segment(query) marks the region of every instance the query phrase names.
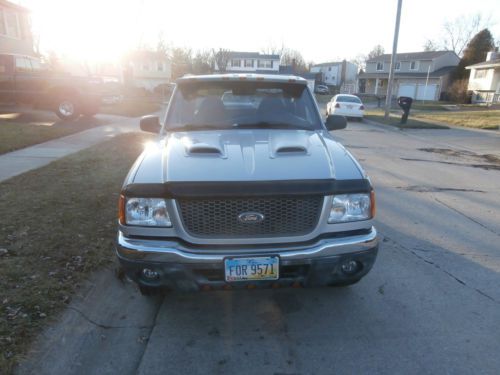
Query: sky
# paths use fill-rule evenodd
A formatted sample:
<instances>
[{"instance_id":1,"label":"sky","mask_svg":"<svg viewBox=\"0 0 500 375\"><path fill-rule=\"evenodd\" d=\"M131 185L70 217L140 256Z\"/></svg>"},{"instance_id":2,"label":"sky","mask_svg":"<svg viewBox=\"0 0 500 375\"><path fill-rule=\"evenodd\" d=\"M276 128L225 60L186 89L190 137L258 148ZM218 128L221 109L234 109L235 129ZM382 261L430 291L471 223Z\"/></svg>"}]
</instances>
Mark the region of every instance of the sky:
<instances>
[{"instance_id":1,"label":"sky","mask_svg":"<svg viewBox=\"0 0 500 375\"><path fill-rule=\"evenodd\" d=\"M313 0L303 1L253 0L249 1L225 0L210 1L180 0L173 1L147 0L17 0L16 2L31 9L33 28L40 37L41 51L53 50L62 55L92 60L110 61L117 58L127 50L141 43L155 47L160 33L168 44L178 47L187 47L196 50L222 48L240 51L261 51L271 46L284 46L300 51L306 61L322 62L354 58L359 55L368 53L375 45L381 44L387 53L392 50L397 0ZM426 39L442 40L442 26L444 22L463 16L480 13L486 21L495 39L500 39L500 0L403 0L398 52L412 52L421 50Z\"/></svg>"}]
</instances>

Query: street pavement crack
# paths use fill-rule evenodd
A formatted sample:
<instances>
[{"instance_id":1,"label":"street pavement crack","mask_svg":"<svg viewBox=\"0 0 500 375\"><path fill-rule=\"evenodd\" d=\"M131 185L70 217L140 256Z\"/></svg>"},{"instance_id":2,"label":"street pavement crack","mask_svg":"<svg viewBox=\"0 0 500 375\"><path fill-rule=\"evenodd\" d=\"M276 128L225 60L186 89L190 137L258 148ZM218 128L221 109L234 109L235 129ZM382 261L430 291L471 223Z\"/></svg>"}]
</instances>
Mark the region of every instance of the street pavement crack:
<instances>
[{"instance_id":1,"label":"street pavement crack","mask_svg":"<svg viewBox=\"0 0 500 375\"><path fill-rule=\"evenodd\" d=\"M158 305L157 309L154 316L152 325L148 326L149 329L146 335L145 334L146 340L146 344L143 349L142 353L140 354L140 358L138 358L137 363L133 372L131 373L137 374L144 357L146 351L149 344L149 340L153 331L153 330L156 326L158 315L165 300L164 296L162 300Z\"/></svg>"},{"instance_id":2,"label":"street pavement crack","mask_svg":"<svg viewBox=\"0 0 500 375\"><path fill-rule=\"evenodd\" d=\"M401 248L412 254L420 260L432 266L445 274L453 279L460 284L475 291L477 293L495 303L500 304L500 301L498 301L484 292L477 288L469 286L468 284L450 272L444 269L439 265L425 258L417 253L412 249L407 247L386 235L384 235L384 239L387 239L395 244Z\"/></svg>"},{"instance_id":3,"label":"street pavement crack","mask_svg":"<svg viewBox=\"0 0 500 375\"><path fill-rule=\"evenodd\" d=\"M487 164L467 164L454 162L450 162L437 160L422 159L416 158L406 158L400 157L401 160L408 161L424 162L433 163L438 163L442 164L459 166L468 167L479 168L487 170L500 170L500 166L499 165Z\"/></svg>"},{"instance_id":4,"label":"street pavement crack","mask_svg":"<svg viewBox=\"0 0 500 375\"><path fill-rule=\"evenodd\" d=\"M87 321L93 325L100 328L105 329L129 329L133 328L138 329L148 329L154 327L149 325L143 326L118 326L101 324L90 318L84 313L78 309L74 307L70 306L68 306L68 308L76 312ZM156 316L155 314L155 318L156 320Z\"/></svg>"},{"instance_id":5,"label":"street pavement crack","mask_svg":"<svg viewBox=\"0 0 500 375\"><path fill-rule=\"evenodd\" d=\"M500 236L500 234L491 229L480 222L467 215L453 207L446 203L442 201L437 198L434 198L437 202L443 205L453 211L457 213L475 223L479 225L483 228L494 234L498 236Z\"/></svg>"}]
</instances>

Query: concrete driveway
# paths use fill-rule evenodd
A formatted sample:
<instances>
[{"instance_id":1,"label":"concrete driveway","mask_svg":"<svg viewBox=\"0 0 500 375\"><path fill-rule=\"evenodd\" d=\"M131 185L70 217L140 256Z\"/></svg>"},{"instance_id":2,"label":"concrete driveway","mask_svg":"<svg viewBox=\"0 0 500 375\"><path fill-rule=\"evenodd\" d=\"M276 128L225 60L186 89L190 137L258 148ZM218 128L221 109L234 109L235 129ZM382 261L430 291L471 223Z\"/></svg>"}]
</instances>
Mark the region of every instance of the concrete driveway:
<instances>
[{"instance_id":1,"label":"concrete driveway","mask_svg":"<svg viewBox=\"0 0 500 375\"><path fill-rule=\"evenodd\" d=\"M344 288L257 290L231 292L204 292L193 294L175 294L149 299L141 296L133 285L116 277L112 270L104 270L96 275L75 299L60 321L45 332L34 345L30 357L19 369L19 373L54 374L327 374L378 373L498 374L500 363L498 352L500 341L500 206L498 191L500 184L500 137L498 133L455 129L402 131L368 124L350 123L347 129L334 134L354 154L370 174L376 189L378 201L377 225L382 237L379 257L371 273L357 285Z\"/></svg>"}]
</instances>

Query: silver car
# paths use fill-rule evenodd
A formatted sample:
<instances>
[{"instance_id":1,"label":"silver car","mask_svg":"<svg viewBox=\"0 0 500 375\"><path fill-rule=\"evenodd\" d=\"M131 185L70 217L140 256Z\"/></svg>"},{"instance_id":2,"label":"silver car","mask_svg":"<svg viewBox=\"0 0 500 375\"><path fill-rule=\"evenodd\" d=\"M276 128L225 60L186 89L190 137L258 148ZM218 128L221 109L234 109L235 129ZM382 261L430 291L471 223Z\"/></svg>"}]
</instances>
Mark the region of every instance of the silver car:
<instances>
[{"instance_id":1,"label":"silver car","mask_svg":"<svg viewBox=\"0 0 500 375\"><path fill-rule=\"evenodd\" d=\"M159 133L157 144L146 149L134 164L124 182L120 197L119 224L116 253L128 277L137 282L143 294L150 294L164 288L188 291L216 289L304 286L342 286L355 283L368 273L375 261L378 249L377 232L373 225L375 210L374 192L370 180L352 155L330 135L329 131L346 128L346 119L334 114L322 121L317 104L304 79L292 76L227 74L179 78L162 125L158 117L148 116L141 119L141 130Z\"/></svg>"}]
</instances>

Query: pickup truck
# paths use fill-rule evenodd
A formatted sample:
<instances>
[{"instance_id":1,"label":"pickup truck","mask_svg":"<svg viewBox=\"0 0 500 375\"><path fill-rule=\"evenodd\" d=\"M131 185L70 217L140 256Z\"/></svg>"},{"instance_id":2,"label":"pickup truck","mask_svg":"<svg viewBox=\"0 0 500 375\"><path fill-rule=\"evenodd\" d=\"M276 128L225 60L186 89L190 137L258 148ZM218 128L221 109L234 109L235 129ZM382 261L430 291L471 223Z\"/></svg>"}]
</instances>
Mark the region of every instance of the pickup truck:
<instances>
[{"instance_id":1,"label":"pickup truck","mask_svg":"<svg viewBox=\"0 0 500 375\"><path fill-rule=\"evenodd\" d=\"M348 123L343 116L331 115L323 122L316 102L304 79L293 76L232 74L183 77L178 80L163 123L155 116L143 117L140 124L142 130L159 134L158 140L147 147L134 164L124 182L120 196L116 253L127 276L138 283L141 293L148 295L163 289L190 291L233 288L343 286L355 283L368 273L375 261L378 250L377 232L373 224L375 212L375 195L369 178L351 154L331 136L330 131L345 128Z\"/></svg>"},{"instance_id":2,"label":"pickup truck","mask_svg":"<svg viewBox=\"0 0 500 375\"><path fill-rule=\"evenodd\" d=\"M54 72L44 66L39 59L27 56L10 54L0 54L0 103L9 104L31 105L39 108L53 110L60 119L67 120L73 120L81 115L92 116L98 112L104 88L99 79L90 77L78 77L60 72Z\"/></svg>"}]
</instances>

